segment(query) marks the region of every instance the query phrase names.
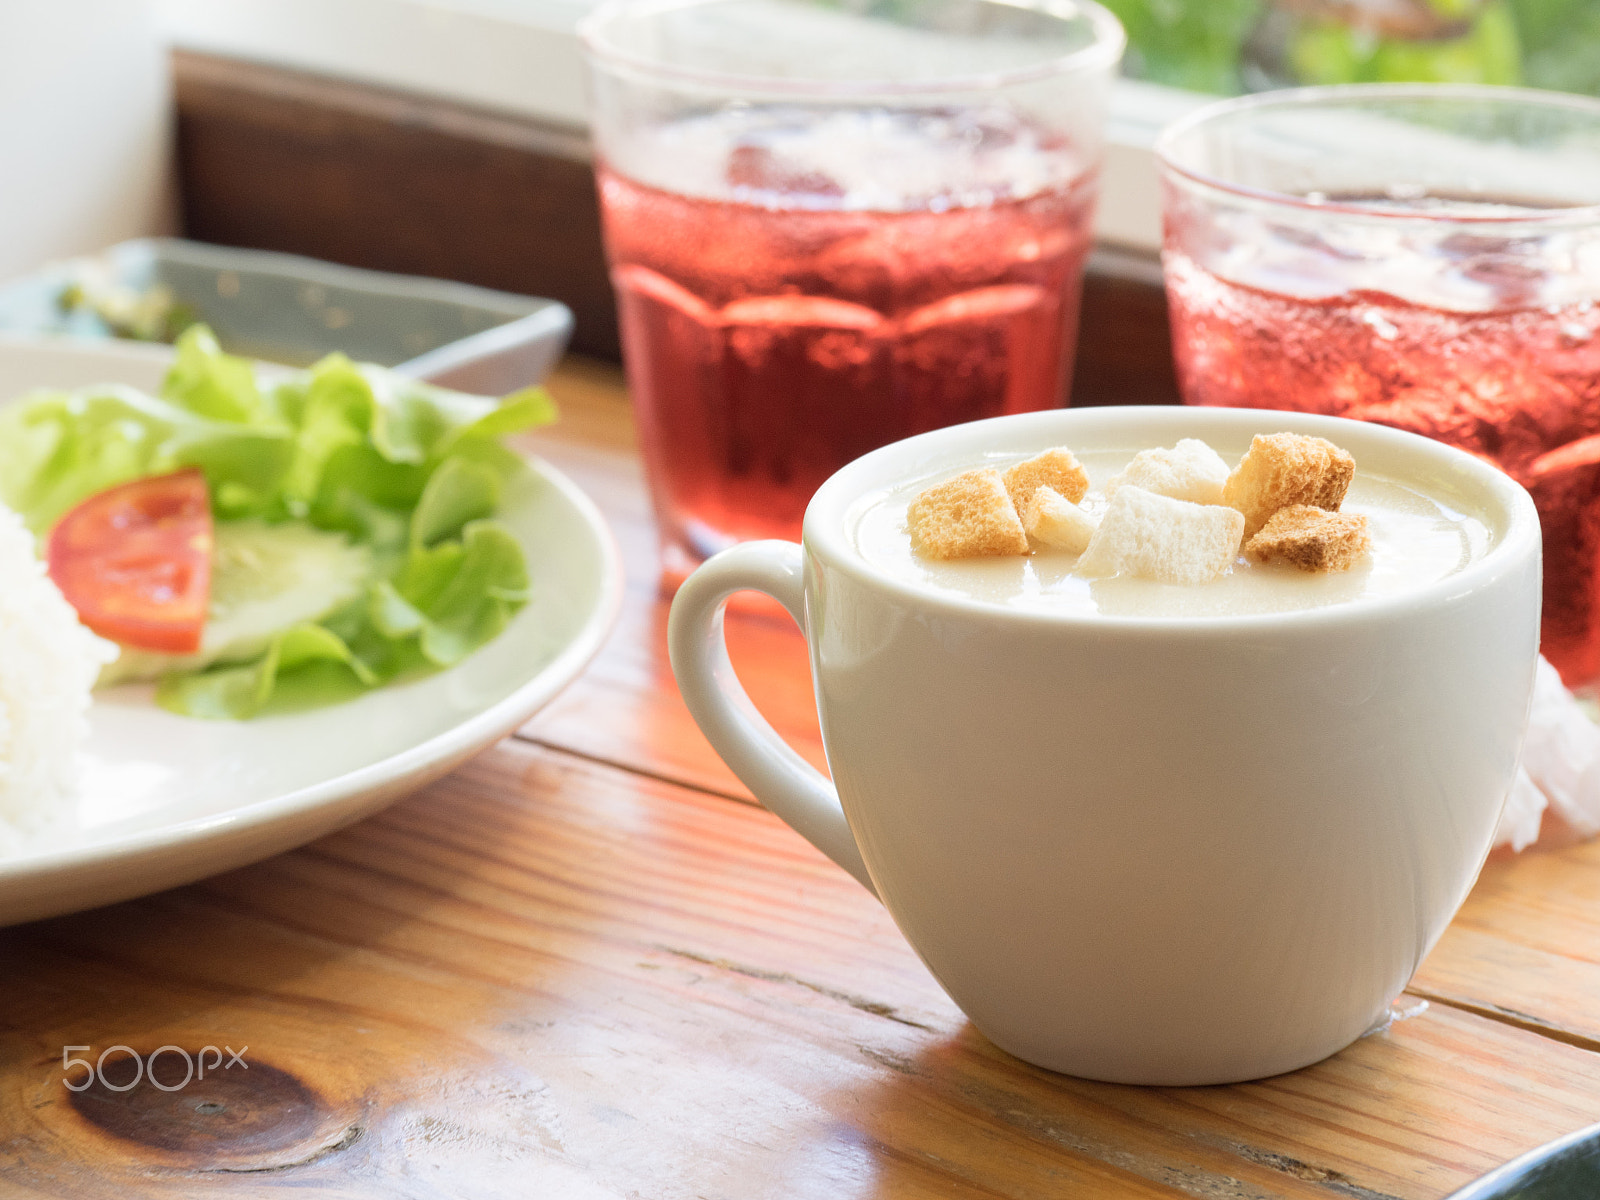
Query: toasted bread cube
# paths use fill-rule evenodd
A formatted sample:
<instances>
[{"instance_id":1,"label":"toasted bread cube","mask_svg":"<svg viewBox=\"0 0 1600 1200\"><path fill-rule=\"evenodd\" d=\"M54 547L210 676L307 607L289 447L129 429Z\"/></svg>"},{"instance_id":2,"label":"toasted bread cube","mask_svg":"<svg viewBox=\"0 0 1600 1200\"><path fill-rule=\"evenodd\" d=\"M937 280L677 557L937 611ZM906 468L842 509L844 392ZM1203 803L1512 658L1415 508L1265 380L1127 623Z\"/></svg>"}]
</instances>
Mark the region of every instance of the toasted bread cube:
<instances>
[{"instance_id":1,"label":"toasted bread cube","mask_svg":"<svg viewBox=\"0 0 1600 1200\"><path fill-rule=\"evenodd\" d=\"M1118 489L1076 568L1089 576L1131 575L1176 584L1199 584L1216 577L1237 558L1245 517L1234 508L1200 504L1159 495L1127 483Z\"/></svg>"},{"instance_id":2,"label":"toasted bread cube","mask_svg":"<svg viewBox=\"0 0 1600 1200\"><path fill-rule=\"evenodd\" d=\"M1004 481L1018 514L1022 513L1029 499L1039 486L1049 486L1067 500L1076 503L1086 494L1089 481L1085 471L1071 451L1065 447L1056 447L1011 467L1005 472Z\"/></svg>"},{"instance_id":3,"label":"toasted bread cube","mask_svg":"<svg viewBox=\"0 0 1600 1200\"><path fill-rule=\"evenodd\" d=\"M966 472L919 494L908 507L907 518L915 550L925 557L936 559L1029 554L1027 537L999 471L991 467Z\"/></svg>"},{"instance_id":4,"label":"toasted bread cube","mask_svg":"<svg viewBox=\"0 0 1600 1200\"><path fill-rule=\"evenodd\" d=\"M1347 452L1325 439L1290 433L1256 435L1249 450L1225 483L1222 502L1245 513L1245 538L1253 537L1279 509L1295 505L1307 505L1327 511L1338 511L1355 472L1355 462Z\"/></svg>"},{"instance_id":5,"label":"toasted bread cube","mask_svg":"<svg viewBox=\"0 0 1600 1200\"><path fill-rule=\"evenodd\" d=\"M1181 439L1175 447L1144 450L1135 455L1124 470L1107 484L1106 493L1109 499L1121 486L1134 485L1152 493L1202 504L1221 504L1229 469L1225 461L1206 443L1198 439Z\"/></svg>"},{"instance_id":6,"label":"toasted bread cube","mask_svg":"<svg viewBox=\"0 0 1600 1200\"><path fill-rule=\"evenodd\" d=\"M1347 570L1371 548L1366 515L1330 512L1308 505L1294 505L1278 510L1246 544L1245 551L1248 556L1261 561L1281 560L1307 572L1333 572Z\"/></svg>"},{"instance_id":7,"label":"toasted bread cube","mask_svg":"<svg viewBox=\"0 0 1600 1200\"><path fill-rule=\"evenodd\" d=\"M1053 548L1081 554L1087 547L1097 524L1091 516L1050 486L1044 485L1035 489L1022 512L1023 525L1030 538Z\"/></svg>"}]
</instances>

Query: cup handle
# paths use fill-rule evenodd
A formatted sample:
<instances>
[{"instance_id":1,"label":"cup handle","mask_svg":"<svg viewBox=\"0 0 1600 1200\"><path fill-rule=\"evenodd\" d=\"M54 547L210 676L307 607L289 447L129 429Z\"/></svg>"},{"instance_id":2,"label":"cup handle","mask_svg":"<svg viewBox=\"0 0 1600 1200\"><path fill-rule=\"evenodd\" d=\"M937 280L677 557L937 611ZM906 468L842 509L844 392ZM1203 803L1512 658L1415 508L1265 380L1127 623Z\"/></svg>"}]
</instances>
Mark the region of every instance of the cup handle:
<instances>
[{"instance_id":1,"label":"cup handle","mask_svg":"<svg viewBox=\"0 0 1600 1200\"><path fill-rule=\"evenodd\" d=\"M724 636L724 607L731 594L746 589L765 593L780 602L807 636L802 548L792 542L769 540L742 543L721 552L700 566L679 589L671 607L668 630L669 656L679 689L695 721L724 761L763 805L877 895L832 784L778 736L747 696L730 662Z\"/></svg>"}]
</instances>

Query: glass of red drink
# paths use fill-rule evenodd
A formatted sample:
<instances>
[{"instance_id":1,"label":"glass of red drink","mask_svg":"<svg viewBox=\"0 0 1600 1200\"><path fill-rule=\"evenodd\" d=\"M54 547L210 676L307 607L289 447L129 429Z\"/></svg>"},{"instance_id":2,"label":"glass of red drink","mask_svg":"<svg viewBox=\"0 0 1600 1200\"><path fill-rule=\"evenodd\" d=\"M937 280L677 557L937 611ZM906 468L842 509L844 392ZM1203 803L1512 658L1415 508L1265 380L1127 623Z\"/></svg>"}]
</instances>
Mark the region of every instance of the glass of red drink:
<instances>
[{"instance_id":1,"label":"glass of red drink","mask_svg":"<svg viewBox=\"0 0 1600 1200\"><path fill-rule=\"evenodd\" d=\"M1376 421L1439 438L1492 460L1530 489L1544 528L1545 593L1541 649L1573 687L1600 681L1600 102L1561 94L1465 86L1355 86L1269 93L1207 107L1167 130L1157 148L1163 171L1165 238L1163 257L1180 385L1187 403L1314 411Z\"/></svg>"},{"instance_id":2,"label":"glass of red drink","mask_svg":"<svg viewBox=\"0 0 1600 1200\"><path fill-rule=\"evenodd\" d=\"M708 555L742 538L797 536L810 495L836 469L874 447L939 426L1061 404L1068 384L1083 259L1089 250L1106 93L1124 41L1115 19L1093 3L1068 0L651 0L602 6L581 27L592 65L596 167L626 365L662 535L665 573L673 581Z\"/></svg>"}]
</instances>

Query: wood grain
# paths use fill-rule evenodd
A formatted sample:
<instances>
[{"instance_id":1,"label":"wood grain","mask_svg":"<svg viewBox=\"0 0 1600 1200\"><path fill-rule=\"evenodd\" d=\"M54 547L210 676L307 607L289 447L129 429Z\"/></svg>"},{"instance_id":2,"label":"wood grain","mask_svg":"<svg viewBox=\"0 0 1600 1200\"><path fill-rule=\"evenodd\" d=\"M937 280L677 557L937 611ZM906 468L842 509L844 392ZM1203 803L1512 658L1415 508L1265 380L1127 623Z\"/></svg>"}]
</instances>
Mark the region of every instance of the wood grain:
<instances>
[{"instance_id":1,"label":"wood grain","mask_svg":"<svg viewBox=\"0 0 1600 1200\"><path fill-rule=\"evenodd\" d=\"M1502 1160L1600 1117L1595 970L1600 846L1495 861L1419 979L1405 1018L1316 1067L1255 1084L1205 1089L1136 1089L1073 1080L1027 1067L987 1044L951 1005L873 899L733 785L687 719L665 670L653 536L623 395L610 369L569 362L553 382L568 417L535 444L601 502L616 530L629 570L628 613L598 664L522 733L381 815L290 854L156 897L0 932L0 1197L251 1195L470 1197L1164 1198L1434 1200ZM815 724L798 636L763 617L732 616L735 658L762 706L813 755ZM71 1093L63 1083L62 1047L120 1045L146 1055L160 1047L232 1047L244 1062L169 1092L148 1083Z\"/></svg>"},{"instance_id":2,"label":"wood grain","mask_svg":"<svg viewBox=\"0 0 1600 1200\"><path fill-rule=\"evenodd\" d=\"M8 1085L0 1095L0 1177L7 1194L99 1196L290 1189L350 1196L1028 1196L1435 1197L1505 1157L1588 1120L1600 1085L1600 1057L1438 1005L1312 1069L1247 1087L1188 1090L1132 1089L1065 1079L1026 1067L995 1050L965 1024L865 892L761 810L514 741L379 817L292 854L159 897L0 933L8 973L0 1026ZM91 1121L60 1085L60 1045L185 1045L244 1044L250 1073L216 1076L231 1089L174 1093L196 1101L187 1111L145 1084L117 1102L132 1112Z\"/></svg>"},{"instance_id":3,"label":"wood grain","mask_svg":"<svg viewBox=\"0 0 1600 1200\"><path fill-rule=\"evenodd\" d=\"M1155 256L1101 245L1087 263L1070 405L1083 407L1119 404L1163 405L1181 402L1173 356L1169 315L1160 264Z\"/></svg>"},{"instance_id":4,"label":"wood grain","mask_svg":"<svg viewBox=\"0 0 1600 1200\"><path fill-rule=\"evenodd\" d=\"M1593 1050L1600 1049L1600 874L1600 842L1491 860L1469 901L1414 981L1413 994ZM673 690L658 627L653 640L619 639L592 672L528 727L526 735L545 743L738 798L750 797L707 745ZM735 612L728 619L730 651L767 718L812 762L824 765L802 638L786 622L755 622ZM609 723L607 712L628 712L631 720ZM639 736L641 727L656 731L653 738ZM630 605L648 603L643 595L630 598ZM565 377L557 377L558 394L566 390ZM629 608L635 620L648 610ZM619 374L610 381L620 395ZM600 403L603 390L587 397Z\"/></svg>"},{"instance_id":5,"label":"wood grain","mask_svg":"<svg viewBox=\"0 0 1600 1200\"><path fill-rule=\"evenodd\" d=\"M1413 983L1413 991L1593 1050L1600 1050L1600 840L1550 851L1536 849L1513 858L1493 860L1483 872L1474 891Z\"/></svg>"},{"instance_id":6,"label":"wood grain","mask_svg":"<svg viewBox=\"0 0 1600 1200\"><path fill-rule=\"evenodd\" d=\"M527 441L531 447L558 462L603 507L624 555L627 587L618 630L583 677L525 727L522 735L545 744L633 770L753 802L753 798L708 745L677 693L665 649L666 605L657 564L657 539L640 462L634 453L635 435L619 368L570 356L548 383L564 414L561 423ZM804 639L786 615L735 608L725 621L730 654L757 706L780 733L816 767L827 770L812 694Z\"/></svg>"}]
</instances>

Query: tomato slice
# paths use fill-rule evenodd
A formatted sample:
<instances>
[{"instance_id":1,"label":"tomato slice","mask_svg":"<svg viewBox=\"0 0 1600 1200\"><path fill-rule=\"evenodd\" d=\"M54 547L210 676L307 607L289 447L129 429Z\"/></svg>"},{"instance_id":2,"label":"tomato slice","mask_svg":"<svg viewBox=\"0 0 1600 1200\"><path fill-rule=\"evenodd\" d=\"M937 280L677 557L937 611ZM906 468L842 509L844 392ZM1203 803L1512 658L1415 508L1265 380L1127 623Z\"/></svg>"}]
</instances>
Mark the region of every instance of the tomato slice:
<instances>
[{"instance_id":1,"label":"tomato slice","mask_svg":"<svg viewBox=\"0 0 1600 1200\"><path fill-rule=\"evenodd\" d=\"M47 558L49 574L85 625L98 634L131 647L169 653L193 653L199 649L208 606L214 533L207 484L199 468L137 480L89 497L60 518L49 536Z\"/></svg>"}]
</instances>

